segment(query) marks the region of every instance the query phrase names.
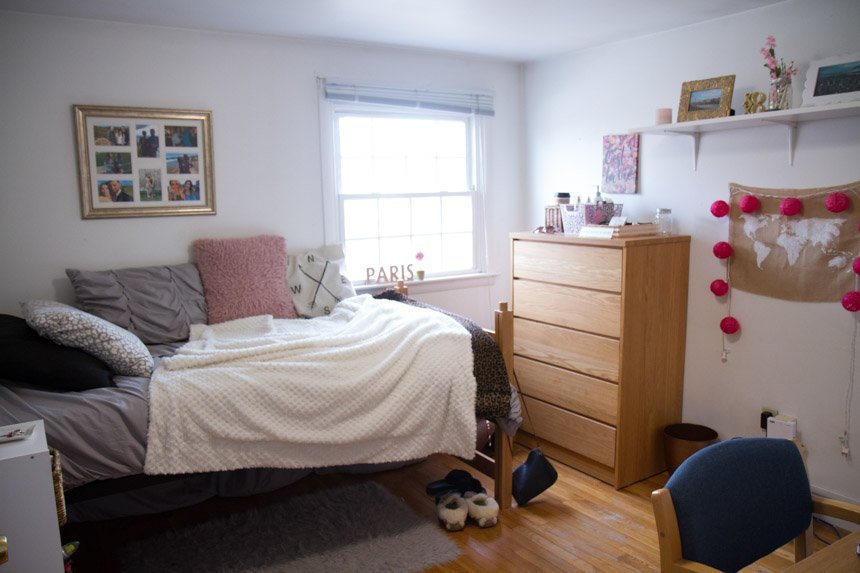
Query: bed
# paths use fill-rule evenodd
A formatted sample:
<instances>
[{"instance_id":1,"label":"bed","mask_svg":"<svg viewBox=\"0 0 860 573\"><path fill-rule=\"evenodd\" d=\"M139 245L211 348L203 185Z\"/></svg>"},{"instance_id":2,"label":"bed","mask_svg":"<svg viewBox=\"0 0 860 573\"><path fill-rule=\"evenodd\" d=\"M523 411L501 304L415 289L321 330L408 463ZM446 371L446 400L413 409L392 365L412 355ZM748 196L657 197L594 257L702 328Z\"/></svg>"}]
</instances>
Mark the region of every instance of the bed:
<instances>
[{"instance_id":1,"label":"bed","mask_svg":"<svg viewBox=\"0 0 860 573\"><path fill-rule=\"evenodd\" d=\"M328 315L308 320L273 319L270 315L254 315L203 327L208 305L197 264L184 264L108 271L69 271L80 306L145 341L154 375L127 375L140 365L124 364L126 375L112 375L108 385L62 392L19 381L0 384L0 425L44 418L49 444L60 453L70 521L82 521L156 512L194 503L215 495L246 495L283 487L313 472L370 472L410 463L436 451L473 459L476 467L494 475L496 498L503 508L510 507L511 472L510 441L520 422L518 397L509 383L500 392L499 368L507 381L512 353L509 343L512 317L503 303L496 313L496 329L489 335L464 318L444 314L408 298L402 290L347 298ZM434 349L449 357L453 351L443 344L453 338L466 339L472 353L468 362L451 363L458 372L471 363L477 383L470 400L471 425L464 422L463 394L450 388L429 401L448 403L434 415L410 413L382 427L391 437L380 441L362 427L378 424L365 402L354 415L353 426L344 426L349 407L335 416L332 404L344 402L358 409L362 397L354 392L349 399L321 405L314 417L287 424L285 444L259 438L260 424L250 413L265 410L269 402L277 413L292 403L262 394L257 407L235 408L235 396L215 402L214 409L206 410L194 400L186 410L170 410L184 399L163 391L168 387L190 387L197 380L211 387L212 371L199 370L200 362L227 364L228 389L240 387L243 379L265 380L274 355L282 352L290 370L297 364L294 349L313 340L312 353L328 353L319 344L321 333L294 333L317 323L346 337L360 338L361 355L371 339L385 349L384 332L365 337L364 331L337 330L363 316L365 324L379 325L379 316L363 313L370 308L381 309L397 324L402 314L413 315L398 336L402 341L424 328L430 337L426 345L408 352L417 356ZM493 457L474 451L476 419L493 419L496 423ZM228 426L222 435L195 434L211 421L232 416L254 430L246 437L244 426ZM282 346L248 349L248 339L284 327ZM237 370L234 354L249 354L259 370ZM433 339L430 321L464 331ZM386 371L403 367L408 375L411 365L390 357L383 360ZM348 440L336 444L338 431L325 432L339 423ZM376 372L370 387L387 384L384 372ZM318 416L333 420L311 432ZM399 402L423 402L408 392ZM233 352L227 361L208 350ZM416 448L409 432L424 436ZM397 395L394 385L379 396ZM431 363L443 365L438 356L428 355ZM470 432L471 446L466 450L464 434ZM350 442L360 435L361 448ZM339 367L355 372L350 362ZM192 374L182 378L189 363ZM276 419L274 433L283 431ZM344 318L347 307L355 314ZM304 434L305 444L295 441ZM157 412L171 411L167 418ZM401 416L395 409L388 416Z\"/></svg>"}]
</instances>

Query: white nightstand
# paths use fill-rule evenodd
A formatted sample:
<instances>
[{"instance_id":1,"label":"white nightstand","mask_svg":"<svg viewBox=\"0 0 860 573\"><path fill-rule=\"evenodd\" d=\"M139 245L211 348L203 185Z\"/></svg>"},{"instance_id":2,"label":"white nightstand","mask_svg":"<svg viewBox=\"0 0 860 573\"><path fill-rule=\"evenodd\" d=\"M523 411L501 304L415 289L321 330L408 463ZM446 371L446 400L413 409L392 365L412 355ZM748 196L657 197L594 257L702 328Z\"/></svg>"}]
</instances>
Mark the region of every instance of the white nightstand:
<instances>
[{"instance_id":1,"label":"white nightstand","mask_svg":"<svg viewBox=\"0 0 860 573\"><path fill-rule=\"evenodd\" d=\"M25 439L0 443L0 536L6 536L8 543L8 561L0 565L0 573L63 572L63 565L49 450L47 446L43 421L39 421L0 427L0 436L6 435L11 429L32 427L32 433Z\"/></svg>"}]
</instances>

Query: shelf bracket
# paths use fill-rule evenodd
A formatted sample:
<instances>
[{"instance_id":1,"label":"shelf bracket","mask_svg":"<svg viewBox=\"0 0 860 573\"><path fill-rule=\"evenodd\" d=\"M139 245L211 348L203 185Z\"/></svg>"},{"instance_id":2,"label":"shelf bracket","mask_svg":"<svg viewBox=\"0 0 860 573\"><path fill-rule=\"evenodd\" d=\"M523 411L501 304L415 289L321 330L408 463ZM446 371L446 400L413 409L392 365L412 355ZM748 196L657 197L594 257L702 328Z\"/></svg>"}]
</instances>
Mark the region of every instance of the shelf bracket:
<instances>
[{"instance_id":1,"label":"shelf bracket","mask_svg":"<svg viewBox=\"0 0 860 573\"><path fill-rule=\"evenodd\" d=\"M788 130L788 140L789 162L789 166L793 166L794 157L797 131L797 122L791 122L784 124Z\"/></svg>"},{"instance_id":2,"label":"shelf bracket","mask_svg":"<svg viewBox=\"0 0 860 573\"><path fill-rule=\"evenodd\" d=\"M698 158L699 152L699 148L701 136L701 132L692 132L690 133L683 133L683 135L687 135L692 138L693 150L693 170L697 171Z\"/></svg>"}]
</instances>

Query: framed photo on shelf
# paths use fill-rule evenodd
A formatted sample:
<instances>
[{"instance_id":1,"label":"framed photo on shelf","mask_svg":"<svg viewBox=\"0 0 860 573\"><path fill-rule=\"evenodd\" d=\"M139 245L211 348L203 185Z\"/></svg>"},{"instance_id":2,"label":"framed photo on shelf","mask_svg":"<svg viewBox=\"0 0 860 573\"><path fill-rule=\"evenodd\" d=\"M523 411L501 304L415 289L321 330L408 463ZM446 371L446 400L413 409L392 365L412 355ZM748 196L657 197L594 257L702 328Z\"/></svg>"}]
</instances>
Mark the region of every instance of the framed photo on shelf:
<instances>
[{"instance_id":1,"label":"framed photo on shelf","mask_svg":"<svg viewBox=\"0 0 860 573\"><path fill-rule=\"evenodd\" d=\"M731 103L735 78L735 74L707 79L683 82L678 111L678 122L689 121L729 116L731 111Z\"/></svg>"},{"instance_id":2,"label":"framed photo on shelf","mask_svg":"<svg viewBox=\"0 0 860 573\"><path fill-rule=\"evenodd\" d=\"M807 72L802 99L802 106L813 106L847 102L860 101L860 53L854 53L835 56L820 60L811 62Z\"/></svg>"},{"instance_id":3,"label":"framed photo on shelf","mask_svg":"<svg viewBox=\"0 0 860 573\"><path fill-rule=\"evenodd\" d=\"M215 194L213 182L211 111L74 105L82 219L184 215L215 215Z\"/></svg>"}]
</instances>

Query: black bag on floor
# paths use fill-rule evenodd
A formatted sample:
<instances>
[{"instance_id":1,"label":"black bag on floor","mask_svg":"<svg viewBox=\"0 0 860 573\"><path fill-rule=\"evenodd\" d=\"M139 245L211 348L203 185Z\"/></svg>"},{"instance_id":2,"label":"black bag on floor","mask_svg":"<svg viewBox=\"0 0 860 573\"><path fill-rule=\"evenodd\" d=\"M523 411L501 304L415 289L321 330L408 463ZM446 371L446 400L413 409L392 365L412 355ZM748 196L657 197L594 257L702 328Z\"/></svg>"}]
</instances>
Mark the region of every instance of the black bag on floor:
<instances>
[{"instance_id":1,"label":"black bag on floor","mask_svg":"<svg viewBox=\"0 0 860 573\"><path fill-rule=\"evenodd\" d=\"M554 484L558 476L557 472L539 448L534 448L529 453L526 460L514 470L512 482L512 493L519 506L523 506L531 500Z\"/></svg>"}]
</instances>

